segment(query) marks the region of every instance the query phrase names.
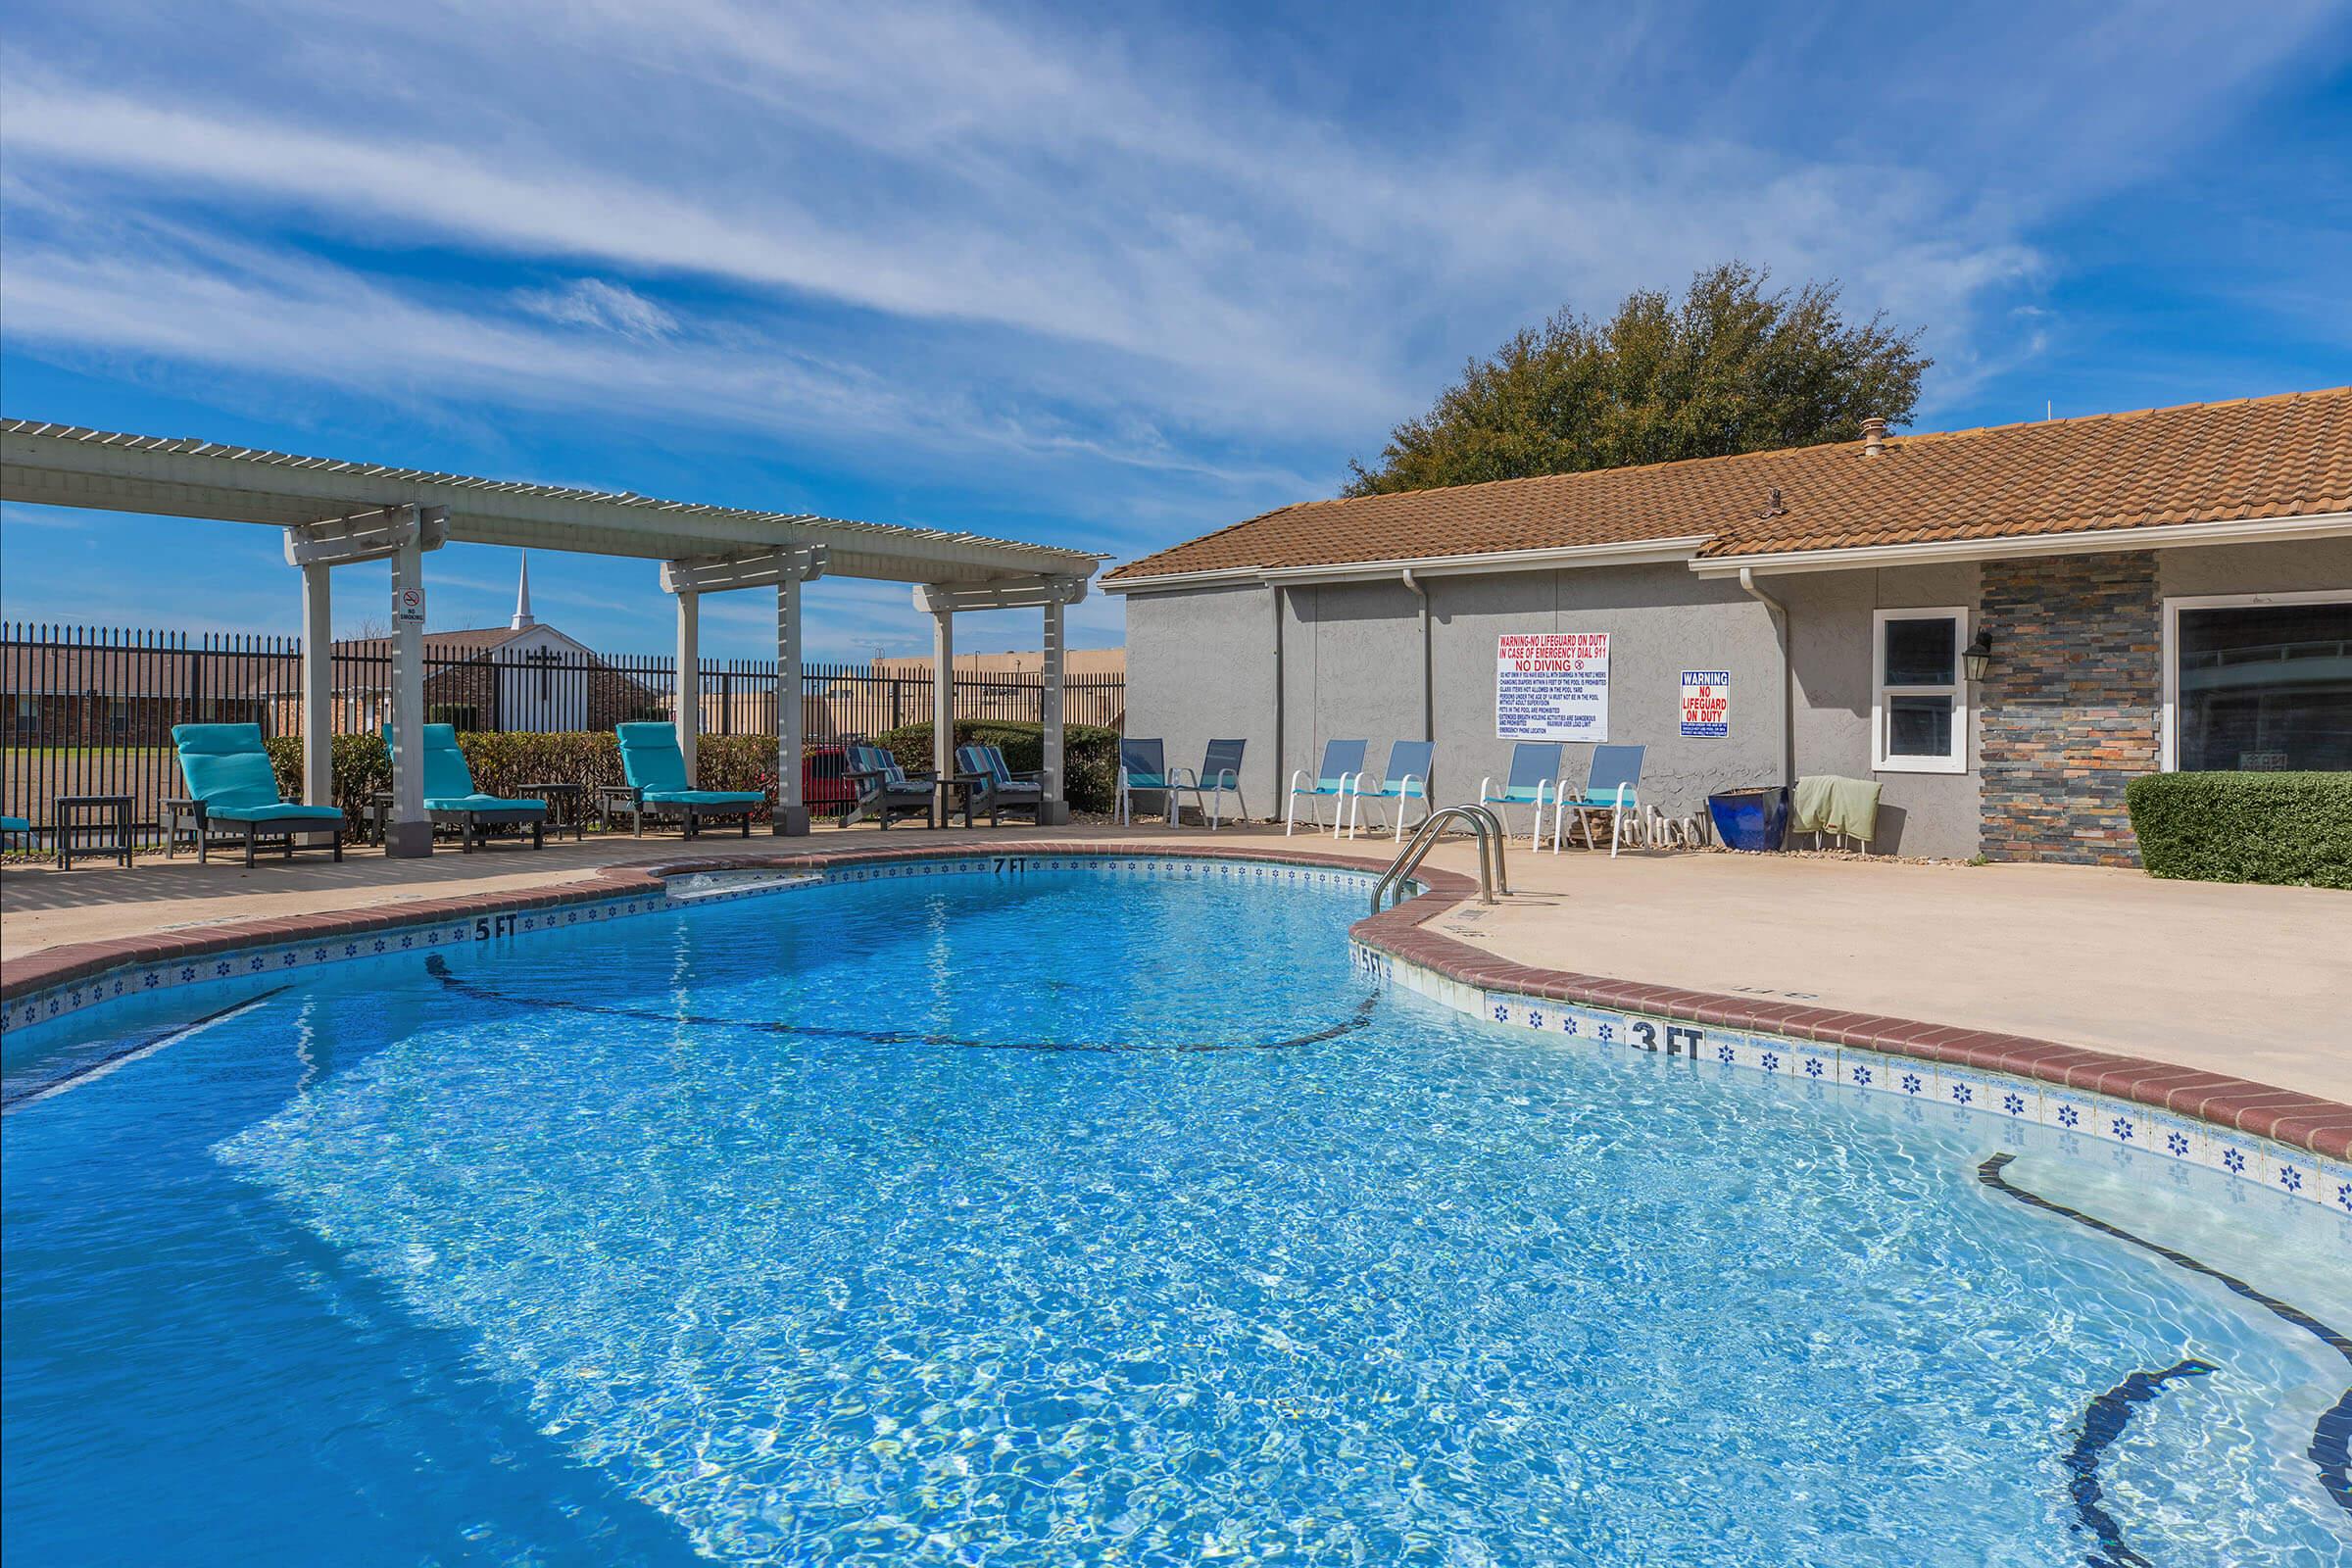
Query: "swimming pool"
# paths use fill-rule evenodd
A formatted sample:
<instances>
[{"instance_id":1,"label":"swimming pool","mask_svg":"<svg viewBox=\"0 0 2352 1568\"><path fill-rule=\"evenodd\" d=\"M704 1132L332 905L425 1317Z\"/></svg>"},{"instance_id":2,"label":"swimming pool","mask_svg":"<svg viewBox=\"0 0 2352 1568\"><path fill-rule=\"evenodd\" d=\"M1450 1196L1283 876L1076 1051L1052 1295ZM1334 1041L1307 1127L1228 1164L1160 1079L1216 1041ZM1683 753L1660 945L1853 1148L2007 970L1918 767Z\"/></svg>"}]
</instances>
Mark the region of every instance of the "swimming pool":
<instances>
[{"instance_id":1,"label":"swimming pool","mask_svg":"<svg viewBox=\"0 0 2352 1568\"><path fill-rule=\"evenodd\" d=\"M1279 884L1165 872L1060 870L812 885L595 927L401 956L231 998L218 1022L15 1107L4 1144L5 1510L11 1553L27 1561L1029 1562L2312 1564L2352 1559L2321 1432L2346 1389L2347 1359L2317 1331L2352 1318L2340 1231L2324 1211L2198 1171L2076 1158L2055 1131L1660 1054L1609 1051L1463 1016L1366 976L1345 945L1364 885L1347 876ZM157 1040L164 1003L108 1013L101 1047Z\"/></svg>"}]
</instances>

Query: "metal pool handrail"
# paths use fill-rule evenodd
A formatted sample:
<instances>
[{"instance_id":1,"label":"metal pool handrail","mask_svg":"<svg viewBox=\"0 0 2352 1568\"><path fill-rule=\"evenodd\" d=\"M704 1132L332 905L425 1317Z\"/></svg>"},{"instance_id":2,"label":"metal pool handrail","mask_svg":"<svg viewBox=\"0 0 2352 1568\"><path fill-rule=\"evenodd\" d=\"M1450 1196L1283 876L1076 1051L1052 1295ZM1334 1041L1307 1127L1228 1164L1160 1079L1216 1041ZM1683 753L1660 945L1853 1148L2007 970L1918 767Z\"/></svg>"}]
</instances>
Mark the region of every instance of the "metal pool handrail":
<instances>
[{"instance_id":1,"label":"metal pool handrail","mask_svg":"<svg viewBox=\"0 0 2352 1568\"><path fill-rule=\"evenodd\" d=\"M1509 895L1504 859L1505 829L1497 813L1486 807L1457 805L1442 808L1430 813L1377 883L1371 899L1371 913L1380 913L1392 889L1400 888L1435 845L1448 820L1461 820L1469 823L1479 842L1478 877L1480 902L1490 905L1496 903L1495 894Z\"/></svg>"}]
</instances>

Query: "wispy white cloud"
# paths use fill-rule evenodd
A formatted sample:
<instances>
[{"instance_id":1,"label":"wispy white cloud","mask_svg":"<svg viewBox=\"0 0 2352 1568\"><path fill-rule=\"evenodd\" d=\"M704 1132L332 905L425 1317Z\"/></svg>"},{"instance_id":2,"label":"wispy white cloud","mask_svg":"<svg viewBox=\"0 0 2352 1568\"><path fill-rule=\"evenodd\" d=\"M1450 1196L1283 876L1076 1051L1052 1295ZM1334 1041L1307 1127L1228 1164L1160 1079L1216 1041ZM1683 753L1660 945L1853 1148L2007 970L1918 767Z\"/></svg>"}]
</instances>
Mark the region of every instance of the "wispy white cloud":
<instances>
[{"instance_id":1,"label":"wispy white cloud","mask_svg":"<svg viewBox=\"0 0 2352 1568\"><path fill-rule=\"evenodd\" d=\"M595 278L581 278L560 289L532 289L516 291L515 300L523 309L557 322L605 330L643 340L674 336L679 326L672 313L626 286Z\"/></svg>"},{"instance_id":2,"label":"wispy white cloud","mask_svg":"<svg viewBox=\"0 0 2352 1568\"><path fill-rule=\"evenodd\" d=\"M1737 254L1796 277L1841 277L1852 305L1923 329L1942 368L1928 385L1928 416L2041 355L2051 323L2012 311L2054 273L2034 233L2048 214L2159 170L2333 24L2324 0L2231 12L2180 0L2113 14L1962 6L1881 25L1783 0L1727 10L1677 0L1606 17L1509 7L1411 32L1369 13L1274 60L1168 18L996 10L933 0L775 7L739 0L230 0L166 52L132 0L93 0L65 20L24 15L1 72L12 231L0 297L14 345L321 386L451 418L450 404L699 425L750 451L783 450L1007 517L1040 492L1114 549L1137 549L1330 486L1346 454L1368 452L1470 354L1566 301L1592 309Z\"/></svg>"}]
</instances>

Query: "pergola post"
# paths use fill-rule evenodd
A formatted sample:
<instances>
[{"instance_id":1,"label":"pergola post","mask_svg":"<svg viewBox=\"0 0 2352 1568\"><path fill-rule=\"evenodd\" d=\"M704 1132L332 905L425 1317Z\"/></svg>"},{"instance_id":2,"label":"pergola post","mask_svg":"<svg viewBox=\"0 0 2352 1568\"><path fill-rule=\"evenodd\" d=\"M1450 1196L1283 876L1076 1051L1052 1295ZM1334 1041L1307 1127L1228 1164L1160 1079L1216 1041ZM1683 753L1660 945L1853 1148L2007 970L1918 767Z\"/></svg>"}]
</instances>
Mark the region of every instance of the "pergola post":
<instances>
[{"instance_id":1,"label":"pergola post","mask_svg":"<svg viewBox=\"0 0 2352 1568\"><path fill-rule=\"evenodd\" d=\"M773 585L776 594L777 700L777 786L770 830L779 835L803 835L809 830L801 760L806 732L802 689L802 584L822 575L830 560L826 546L794 545L736 554L669 560L661 566L661 586L677 597L678 609L678 742L690 778L694 777L697 733L700 721L699 654L699 595L704 593Z\"/></svg>"},{"instance_id":2,"label":"pergola post","mask_svg":"<svg viewBox=\"0 0 2352 1568\"><path fill-rule=\"evenodd\" d=\"M951 793L945 781L955 776L955 707L953 650L953 610L943 607L934 608L933 772L941 782L935 789L935 821L946 822Z\"/></svg>"},{"instance_id":3,"label":"pergola post","mask_svg":"<svg viewBox=\"0 0 2352 1568\"><path fill-rule=\"evenodd\" d=\"M392 569L391 700L393 808L385 833L385 853L392 858L420 857L431 853L431 827L422 805L421 747L407 744L419 735L424 713L422 554L442 546L449 532L446 508L398 504L285 527L285 558L304 573L304 627L302 666L304 762L303 789L305 804L335 805L332 768L332 659L330 571L333 566L390 559Z\"/></svg>"},{"instance_id":4,"label":"pergola post","mask_svg":"<svg viewBox=\"0 0 2352 1568\"><path fill-rule=\"evenodd\" d=\"M301 566L304 590L301 668L303 762L303 803L327 807L334 804L332 761L332 677L331 566L322 561Z\"/></svg>"},{"instance_id":5,"label":"pergola post","mask_svg":"<svg viewBox=\"0 0 2352 1568\"><path fill-rule=\"evenodd\" d=\"M776 583L777 694L778 765L775 808L771 825L775 834L801 836L809 832L809 819L804 793L804 714L801 637L801 576L798 569L786 572Z\"/></svg>"},{"instance_id":6,"label":"pergola post","mask_svg":"<svg viewBox=\"0 0 2352 1568\"><path fill-rule=\"evenodd\" d=\"M423 681L423 584L421 572L421 528L415 520L416 509L410 508L412 522L392 555L393 626L392 637L393 811L385 836L385 854L391 858L418 858L431 855L431 825L423 806L421 727L424 721Z\"/></svg>"},{"instance_id":7,"label":"pergola post","mask_svg":"<svg viewBox=\"0 0 2352 1568\"><path fill-rule=\"evenodd\" d=\"M1065 666L1064 648L1064 608L1057 584L1056 590L1044 606L1041 678L1042 762L1043 775L1039 820L1041 824L1063 824L1070 819L1064 785Z\"/></svg>"},{"instance_id":8,"label":"pergola post","mask_svg":"<svg viewBox=\"0 0 2352 1568\"><path fill-rule=\"evenodd\" d=\"M689 786L697 785L697 747L701 714L699 672L699 594L691 588L676 591L676 705L674 718L677 741Z\"/></svg>"}]
</instances>

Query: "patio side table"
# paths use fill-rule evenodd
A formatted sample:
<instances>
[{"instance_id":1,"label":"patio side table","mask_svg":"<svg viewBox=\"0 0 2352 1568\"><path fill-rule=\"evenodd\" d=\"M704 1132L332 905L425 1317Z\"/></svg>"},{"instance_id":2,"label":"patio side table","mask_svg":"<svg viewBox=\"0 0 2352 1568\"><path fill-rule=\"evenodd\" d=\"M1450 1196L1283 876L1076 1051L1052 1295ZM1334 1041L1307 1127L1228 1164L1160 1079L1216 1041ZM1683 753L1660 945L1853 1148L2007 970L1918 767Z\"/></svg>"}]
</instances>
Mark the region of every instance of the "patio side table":
<instances>
[{"instance_id":1,"label":"patio side table","mask_svg":"<svg viewBox=\"0 0 2352 1568\"><path fill-rule=\"evenodd\" d=\"M77 833L91 829L112 829L112 840L82 848L83 858L112 857L124 868L132 864L131 811L133 797L127 794L68 795L54 798L52 827L61 871L72 868Z\"/></svg>"},{"instance_id":2,"label":"patio side table","mask_svg":"<svg viewBox=\"0 0 2352 1568\"><path fill-rule=\"evenodd\" d=\"M550 838L558 838L567 826L576 841L584 839L588 813L586 799L587 786L579 783L546 783L526 786L519 793L519 798L536 798L544 800L549 806L545 827Z\"/></svg>"},{"instance_id":3,"label":"patio side table","mask_svg":"<svg viewBox=\"0 0 2352 1568\"><path fill-rule=\"evenodd\" d=\"M964 828L969 829L974 826L974 792L978 785L985 781L986 775L950 775L938 778L933 817L930 825L935 829L952 827L959 797Z\"/></svg>"}]
</instances>

